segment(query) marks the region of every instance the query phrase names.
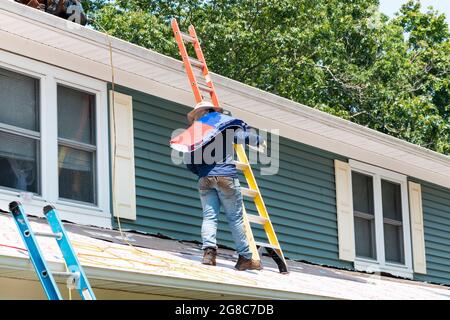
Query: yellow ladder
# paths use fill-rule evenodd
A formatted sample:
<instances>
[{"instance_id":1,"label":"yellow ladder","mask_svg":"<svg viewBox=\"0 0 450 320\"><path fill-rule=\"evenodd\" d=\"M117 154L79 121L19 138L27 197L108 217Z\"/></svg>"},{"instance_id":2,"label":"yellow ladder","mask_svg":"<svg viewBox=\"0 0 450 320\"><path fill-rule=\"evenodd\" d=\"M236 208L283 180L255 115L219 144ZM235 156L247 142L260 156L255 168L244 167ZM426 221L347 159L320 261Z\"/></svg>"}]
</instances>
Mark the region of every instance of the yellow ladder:
<instances>
[{"instance_id":1,"label":"yellow ladder","mask_svg":"<svg viewBox=\"0 0 450 320\"><path fill-rule=\"evenodd\" d=\"M260 260L260 250L264 248L277 264L280 272L283 273L288 273L287 264L285 258L275 232L273 225L271 221L261 193L259 189L251 167L246 154L244 146L241 144L235 144L234 146L238 160L235 163L237 169L242 171L247 182L248 188L241 187L242 195L253 199L258 213L258 215L248 214L246 211L244 203L243 206L243 219L246 233L253 259ZM251 226L251 223L262 225L267 236L268 242L269 243L255 242Z\"/></svg>"},{"instance_id":2,"label":"yellow ladder","mask_svg":"<svg viewBox=\"0 0 450 320\"><path fill-rule=\"evenodd\" d=\"M258 186L246 154L243 144L235 144L234 147L238 159L235 163L237 169L242 171L248 184L248 188L241 187L242 196L252 198L258 211L258 215L247 214L244 203L243 204L243 217L245 230L246 234L252 254L252 258L256 260L261 260L261 250L265 249L271 258L276 262L281 273L288 273L287 264L282 251ZM206 92L213 105L217 107L219 106L217 95L205 61L195 29L192 25L189 28L189 34L183 33L180 30L176 19L172 19L171 24L188 77L197 103L206 99L202 92ZM268 238L268 243L256 242L252 233L251 223L262 225ZM197 59L189 57L185 46L185 42L193 44ZM205 82L197 81L195 70L199 70L205 81Z\"/></svg>"}]
</instances>

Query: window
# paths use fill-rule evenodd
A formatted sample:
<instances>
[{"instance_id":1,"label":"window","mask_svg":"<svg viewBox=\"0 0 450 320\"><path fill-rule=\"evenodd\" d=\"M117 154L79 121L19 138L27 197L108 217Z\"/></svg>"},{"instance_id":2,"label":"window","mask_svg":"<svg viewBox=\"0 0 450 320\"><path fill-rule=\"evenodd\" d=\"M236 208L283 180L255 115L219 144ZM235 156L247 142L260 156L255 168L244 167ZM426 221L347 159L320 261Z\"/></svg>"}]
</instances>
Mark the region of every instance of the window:
<instances>
[{"instance_id":1,"label":"window","mask_svg":"<svg viewBox=\"0 0 450 320\"><path fill-rule=\"evenodd\" d=\"M7 207L10 201L19 199L27 211L34 214L42 214L42 208L50 203L57 207L62 219L78 223L111 228L110 200L107 87L105 82L9 53L0 50L0 207Z\"/></svg>"},{"instance_id":2,"label":"window","mask_svg":"<svg viewBox=\"0 0 450 320\"><path fill-rule=\"evenodd\" d=\"M58 148L59 192L59 197L90 203L95 203L95 154L96 150L95 141L95 95L72 89L64 86L58 85L57 91L58 103Z\"/></svg>"},{"instance_id":3,"label":"window","mask_svg":"<svg viewBox=\"0 0 450 320\"><path fill-rule=\"evenodd\" d=\"M350 165L352 169L352 186L354 221L356 258L355 267L362 270L372 269L372 271L387 272L401 276L411 277L412 273L410 230L404 226L409 225L407 198L406 177L402 175L380 168L351 160Z\"/></svg>"},{"instance_id":4,"label":"window","mask_svg":"<svg viewBox=\"0 0 450 320\"><path fill-rule=\"evenodd\" d=\"M352 185L354 204L353 203L354 211L355 237L356 253L357 256L361 256L373 259L376 259L375 232L375 222L373 196L373 178L369 176L355 172L352 172Z\"/></svg>"},{"instance_id":5,"label":"window","mask_svg":"<svg viewBox=\"0 0 450 320\"><path fill-rule=\"evenodd\" d=\"M403 264L404 262L403 238L402 221L401 190L401 184L391 182L381 179L383 214L383 218L385 254L385 258L387 262L390 262Z\"/></svg>"},{"instance_id":6,"label":"window","mask_svg":"<svg viewBox=\"0 0 450 320\"><path fill-rule=\"evenodd\" d=\"M39 174L39 151L40 147L39 112L39 80L14 72L0 68L0 179L0 186L25 191L36 193L40 193Z\"/></svg>"}]
</instances>

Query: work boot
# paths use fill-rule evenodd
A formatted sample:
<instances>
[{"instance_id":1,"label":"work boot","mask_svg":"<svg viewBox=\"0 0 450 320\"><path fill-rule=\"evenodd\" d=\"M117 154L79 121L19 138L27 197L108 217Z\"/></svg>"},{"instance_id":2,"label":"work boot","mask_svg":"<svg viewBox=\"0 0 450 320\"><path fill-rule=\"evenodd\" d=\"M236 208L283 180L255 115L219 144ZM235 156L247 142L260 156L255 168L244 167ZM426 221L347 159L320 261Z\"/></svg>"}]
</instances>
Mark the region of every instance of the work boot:
<instances>
[{"instance_id":1,"label":"work boot","mask_svg":"<svg viewBox=\"0 0 450 320\"><path fill-rule=\"evenodd\" d=\"M262 270L263 268L260 261L258 260L248 259L243 256L239 255L238 261L237 262L234 268L240 271L249 270Z\"/></svg>"},{"instance_id":2,"label":"work boot","mask_svg":"<svg viewBox=\"0 0 450 320\"><path fill-rule=\"evenodd\" d=\"M210 265L215 266L216 264L216 260L217 250L214 248L206 248L205 250L204 248L204 253L202 263L206 265Z\"/></svg>"}]
</instances>

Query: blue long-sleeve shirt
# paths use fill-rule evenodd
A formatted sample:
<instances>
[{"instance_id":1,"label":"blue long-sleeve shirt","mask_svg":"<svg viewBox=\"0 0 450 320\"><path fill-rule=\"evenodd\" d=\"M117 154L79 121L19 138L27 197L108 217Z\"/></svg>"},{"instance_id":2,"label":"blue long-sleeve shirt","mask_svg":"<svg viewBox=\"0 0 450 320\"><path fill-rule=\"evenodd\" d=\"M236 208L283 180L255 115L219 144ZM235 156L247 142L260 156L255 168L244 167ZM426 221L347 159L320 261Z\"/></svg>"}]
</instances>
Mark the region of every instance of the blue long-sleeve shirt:
<instances>
[{"instance_id":1,"label":"blue long-sleeve shirt","mask_svg":"<svg viewBox=\"0 0 450 320\"><path fill-rule=\"evenodd\" d=\"M227 133L223 132L206 145L191 153L186 153L185 156L184 162L189 170L198 176L199 178L207 176L220 176L237 177L237 170L233 158L234 150L233 143L246 144L257 146L262 143L262 139L256 134L250 131L234 130L232 139L227 137Z\"/></svg>"}]
</instances>

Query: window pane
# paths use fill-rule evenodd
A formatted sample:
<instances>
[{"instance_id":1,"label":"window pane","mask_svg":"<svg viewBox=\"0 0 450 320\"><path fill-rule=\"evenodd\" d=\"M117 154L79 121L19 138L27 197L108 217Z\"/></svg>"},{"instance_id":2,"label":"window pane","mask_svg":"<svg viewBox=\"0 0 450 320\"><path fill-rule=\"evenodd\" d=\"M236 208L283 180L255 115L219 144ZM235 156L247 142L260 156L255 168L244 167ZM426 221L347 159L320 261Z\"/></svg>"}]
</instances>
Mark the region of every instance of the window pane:
<instances>
[{"instance_id":1,"label":"window pane","mask_svg":"<svg viewBox=\"0 0 450 320\"><path fill-rule=\"evenodd\" d=\"M369 258L376 259L375 233L374 219L370 220L362 218L356 217L354 218L355 228L355 237L356 251L356 255L360 257L365 257Z\"/></svg>"},{"instance_id":2,"label":"window pane","mask_svg":"<svg viewBox=\"0 0 450 320\"><path fill-rule=\"evenodd\" d=\"M79 150L63 146L59 146L59 196L63 198L81 201L91 203L95 203L94 190L94 172L93 168L94 158L93 153Z\"/></svg>"},{"instance_id":3,"label":"window pane","mask_svg":"<svg viewBox=\"0 0 450 320\"><path fill-rule=\"evenodd\" d=\"M383 213L383 217L398 221L402 221L401 193L401 188L400 184L395 183L384 180L380 183L382 184L382 193Z\"/></svg>"},{"instance_id":4,"label":"window pane","mask_svg":"<svg viewBox=\"0 0 450 320\"><path fill-rule=\"evenodd\" d=\"M397 226L385 223L384 226L385 250L385 257L386 261L391 262L404 264L403 236L403 230L401 226Z\"/></svg>"},{"instance_id":5,"label":"window pane","mask_svg":"<svg viewBox=\"0 0 450 320\"><path fill-rule=\"evenodd\" d=\"M12 188L24 191L38 193L38 167L37 163L38 147L38 141L31 139L0 132L0 185L6 187Z\"/></svg>"},{"instance_id":6,"label":"window pane","mask_svg":"<svg viewBox=\"0 0 450 320\"><path fill-rule=\"evenodd\" d=\"M373 181L372 177L356 172L352 172L352 179L353 201L353 205L354 211L357 211L373 215L374 213L373 190Z\"/></svg>"},{"instance_id":7,"label":"window pane","mask_svg":"<svg viewBox=\"0 0 450 320\"><path fill-rule=\"evenodd\" d=\"M0 123L11 125L35 131L39 131L39 122L38 118L39 102L39 80L3 69L0 69Z\"/></svg>"},{"instance_id":8,"label":"window pane","mask_svg":"<svg viewBox=\"0 0 450 320\"><path fill-rule=\"evenodd\" d=\"M386 261L404 264L403 236L402 219L401 192L401 188L400 184L384 180L381 181L382 190L382 194L384 226L384 233L385 255Z\"/></svg>"},{"instance_id":9,"label":"window pane","mask_svg":"<svg viewBox=\"0 0 450 320\"><path fill-rule=\"evenodd\" d=\"M352 181L353 199L355 230L356 254L357 256L376 259L375 229L373 191L373 177L356 172L352 172Z\"/></svg>"},{"instance_id":10,"label":"window pane","mask_svg":"<svg viewBox=\"0 0 450 320\"><path fill-rule=\"evenodd\" d=\"M90 94L62 86L58 85L58 136L64 138L79 142L95 145L94 113L95 107L95 95Z\"/></svg>"}]
</instances>

